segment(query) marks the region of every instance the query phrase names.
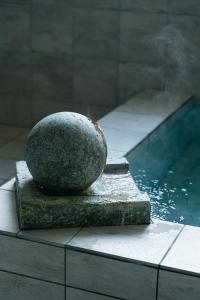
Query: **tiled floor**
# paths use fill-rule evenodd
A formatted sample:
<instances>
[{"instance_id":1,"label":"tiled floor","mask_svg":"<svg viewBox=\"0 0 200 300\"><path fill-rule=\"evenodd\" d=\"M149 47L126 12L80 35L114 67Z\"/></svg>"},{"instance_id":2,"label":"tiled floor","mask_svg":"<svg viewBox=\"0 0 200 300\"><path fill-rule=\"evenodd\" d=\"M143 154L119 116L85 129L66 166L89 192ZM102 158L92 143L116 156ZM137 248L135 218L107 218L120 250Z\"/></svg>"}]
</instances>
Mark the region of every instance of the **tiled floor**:
<instances>
[{"instance_id":1,"label":"tiled floor","mask_svg":"<svg viewBox=\"0 0 200 300\"><path fill-rule=\"evenodd\" d=\"M47 300L134 300L199 300L200 288L200 228L155 220L149 225L135 225L115 227L74 228L41 230L19 231L15 201L15 193L14 180L0 186L0 257L4 257L0 261L0 299L9 300L23 300L28 299ZM140 132L149 135L150 131L167 117L179 106L185 102L186 97L176 102L172 110L173 103L164 106L164 111L158 104L155 114L161 114L163 118L155 118L154 111L146 109L144 103L146 99L155 105L157 96L156 92L151 91L149 99L146 94L140 95L138 99L143 99L140 106L135 106L135 99L122 105L112 113L100 120L108 139L109 157L119 157L124 155L136 145L144 139L144 135L138 136ZM23 159L23 153L26 129L0 126L0 163L2 167L0 173L0 180L5 181L14 174L14 159ZM152 119L150 126L146 123L143 131L127 116L132 110L133 116L142 114L142 120ZM123 113L123 129L119 128L120 121L118 111ZM111 133L118 130L122 130L119 136ZM122 149L120 135L124 144ZM131 146L130 141L131 135L133 137ZM129 128L130 121L133 126ZM143 117L148 114L148 119Z\"/></svg>"}]
</instances>

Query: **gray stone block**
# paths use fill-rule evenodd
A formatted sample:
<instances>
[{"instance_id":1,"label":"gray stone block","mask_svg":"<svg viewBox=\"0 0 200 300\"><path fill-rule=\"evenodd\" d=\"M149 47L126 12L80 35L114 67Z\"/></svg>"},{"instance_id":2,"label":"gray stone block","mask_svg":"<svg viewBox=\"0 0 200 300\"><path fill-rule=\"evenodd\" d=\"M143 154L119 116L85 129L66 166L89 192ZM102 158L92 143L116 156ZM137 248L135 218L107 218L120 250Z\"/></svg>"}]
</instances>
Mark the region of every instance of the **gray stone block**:
<instances>
[{"instance_id":1,"label":"gray stone block","mask_svg":"<svg viewBox=\"0 0 200 300\"><path fill-rule=\"evenodd\" d=\"M64 53L68 55L72 55L73 39L73 21L74 11L70 3L66 2L55 3L50 1L48 4L40 1L39 3L33 1L32 8L32 17L31 40L33 50L38 51L49 53Z\"/></svg>"},{"instance_id":2,"label":"gray stone block","mask_svg":"<svg viewBox=\"0 0 200 300\"><path fill-rule=\"evenodd\" d=\"M90 189L77 196L57 196L43 194L36 186L25 162L21 161L16 163L17 173L16 177L17 195L17 203L20 229L42 228L63 227L91 226L108 225L143 224L150 222L150 201L148 196L140 192L136 186L129 172L103 173L97 181L92 185Z\"/></svg>"},{"instance_id":3,"label":"gray stone block","mask_svg":"<svg viewBox=\"0 0 200 300\"><path fill-rule=\"evenodd\" d=\"M66 299L71 300L117 300L116 298L112 298L107 296L95 293L86 291L79 289L68 287L66 287Z\"/></svg>"},{"instance_id":4,"label":"gray stone block","mask_svg":"<svg viewBox=\"0 0 200 300\"><path fill-rule=\"evenodd\" d=\"M96 10L90 10L76 9L75 28L75 54L79 56L88 57L98 58L111 59L117 58L118 50L118 41L119 35L118 31L119 23L119 17L117 11Z\"/></svg>"},{"instance_id":5,"label":"gray stone block","mask_svg":"<svg viewBox=\"0 0 200 300\"><path fill-rule=\"evenodd\" d=\"M98 105L107 104L105 105L111 107L117 104L116 86L117 80L117 62L110 60L96 60L88 59L76 58L74 64L74 99L75 103L84 104L85 106L89 104Z\"/></svg>"},{"instance_id":6,"label":"gray stone block","mask_svg":"<svg viewBox=\"0 0 200 300\"><path fill-rule=\"evenodd\" d=\"M156 294L157 269L148 267L140 264L130 263L85 253L67 250L66 265L68 271L66 275L66 284L75 287L89 291L106 295L120 299L133 300L156 300ZM127 247L125 243L123 247ZM90 299L89 295L87 299ZM79 299L77 295L77 299ZM80 299L84 299L84 297Z\"/></svg>"},{"instance_id":7,"label":"gray stone block","mask_svg":"<svg viewBox=\"0 0 200 300\"><path fill-rule=\"evenodd\" d=\"M20 274L27 276L31 276L42 280L46 280L62 284L64 283L64 250L63 248L47 245L42 243L34 242L19 238L11 237L4 235L0 235L0 269L3 270Z\"/></svg>"},{"instance_id":8,"label":"gray stone block","mask_svg":"<svg viewBox=\"0 0 200 300\"><path fill-rule=\"evenodd\" d=\"M163 14L153 14L129 12L122 12L120 22L120 61L130 61L139 63L148 64L160 65L161 61L157 49L154 45L154 41L157 35L163 28L167 23L167 15Z\"/></svg>"},{"instance_id":9,"label":"gray stone block","mask_svg":"<svg viewBox=\"0 0 200 300\"><path fill-rule=\"evenodd\" d=\"M17 3L5 3L5 1L0 1L0 18L1 22L0 31L0 49L15 50L29 50L30 48L29 42L30 22L30 7L27 3L28 1L22 5L18 5Z\"/></svg>"},{"instance_id":10,"label":"gray stone block","mask_svg":"<svg viewBox=\"0 0 200 300\"><path fill-rule=\"evenodd\" d=\"M7 300L36 300L34 299L41 300L64 300L65 296L64 294L65 290L64 286L51 283L30 278L10 273L0 271L0 281L1 285L0 292L0 299Z\"/></svg>"},{"instance_id":11,"label":"gray stone block","mask_svg":"<svg viewBox=\"0 0 200 300\"><path fill-rule=\"evenodd\" d=\"M92 9L90 8L99 9L118 9L119 7L119 0L83 0L75 0L75 5L77 8L81 8Z\"/></svg>"},{"instance_id":12,"label":"gray stone block","mask_svg":"<svg viewBox=\"0 0 200 300\"><path fill-rule=\"evenodd\" d=\"M133 10L136 12L140 12L153 13L151 12L158 13L167 13L167 8L168 10L167 4L167 0L153 0L155 1L149 0L125 0L121 1L121 9L128 10ZM176 1L178 0L174 1L172 2L178 2ZM184 0L180 0L182 1Z\"/></svg>"}]
</instances>

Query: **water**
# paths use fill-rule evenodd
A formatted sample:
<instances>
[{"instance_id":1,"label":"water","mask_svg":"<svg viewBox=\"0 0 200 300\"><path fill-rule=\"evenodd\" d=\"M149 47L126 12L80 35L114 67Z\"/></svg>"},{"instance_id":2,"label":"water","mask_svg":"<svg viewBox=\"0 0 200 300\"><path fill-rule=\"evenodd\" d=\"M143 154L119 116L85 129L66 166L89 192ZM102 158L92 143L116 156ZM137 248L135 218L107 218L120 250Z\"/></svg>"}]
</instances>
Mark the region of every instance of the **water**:
<instances>
[{"instance_id":1,"label":"water","mask_svg":"<svg viewBox=\"0 0 200 300\"><path fill-rule=\"evenodd\" d=\"M152 205L152 216L153 218L197 226L200 226L200 105L196 104L192 104L177 114L172 120L168 121L164 129L160 129L158 135L152 138L152 140L140 150L138 154L131 153L128 157L130 164L130 171L140 189L148 193L151 199Z\"/></svg>"}]
</instances>

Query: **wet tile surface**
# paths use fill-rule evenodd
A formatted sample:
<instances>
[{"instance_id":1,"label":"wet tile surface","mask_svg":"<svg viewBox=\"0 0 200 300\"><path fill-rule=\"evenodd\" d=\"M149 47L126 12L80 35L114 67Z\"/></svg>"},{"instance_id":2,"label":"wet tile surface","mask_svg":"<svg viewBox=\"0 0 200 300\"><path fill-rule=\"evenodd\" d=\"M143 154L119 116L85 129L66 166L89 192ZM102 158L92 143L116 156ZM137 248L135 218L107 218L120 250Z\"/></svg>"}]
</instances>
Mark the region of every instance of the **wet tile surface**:
<instances>
[{"instance_id":1,"label":"wet tile surface","mask_svg":"<svg viewBox=\"0 0 200 300\"><path fill-rule=\"evenodd\" d=\"M13 178L11 179L2 185L0 186L0 190L3 189L3 190L12 191L14 192L16 190L15 185L15 178Z\"/></svg>"},{"instance_id":2,"label":"wet tile surface","mask_svg":"<svg viewBox=\"0 0 200 300\"><path fill-rule=\"evenodd\" d=\"M65 243L66 245L80 229L80 228L65 228L63 229L51 229L45 230L47 229L39 230L28 230L20 231L19 235L25 238L27 238L32 239L37 241L37 240L45 242L52 244L56 244L64 247Z\"/></svg>"},{"instance_id":3,"label":"wet tile surface","mask_svg":"<svg viewBox=\"0 0 200 300\"><path fill-rule=\"evenodd\" d=\"M148 133L155 129L163 120L163 116L155 116L140 114L133 114L125 112L118 111L114 111L108 114L99 121L100 125L105 127L112 128L120 130L127 130L139 133Z\"/></svg>"},{"instance_id":4,"label":"wet tile surface","mask_svg":"<svg viewBox=\"0 0 200 300\"><path fill-rule=\"evenodd\" d=\"M83 228L80 232L69 244L69 245L88 250L123 258L142 262L153 265L158 265L180 231L183 225L175 224L169 222L155 221L155 224L145 225L138 225L107 227L95 227Z\"/></svg>"},{"instance_id":5,"label":"wet tile surface","mask_svg":"<svg viewBox=\"0 0 200 300\"><path fill-rule=\"evenodd\" d=\"M199 262L200 245L200 229L199 227L189 226L185 226L183 230L171 249L165 258L161 265L161 268L174 269L177 271L182 272L189 272L198 276L200 276L200 266L198 262Z\"/></svg>"},{"instance_id":6,"label":"wet tile surface","mask_svg":"<svg viewBox=\"0 0 200 300\"><path fill-rule=\"evenodd\" d=\"M16 234L19 230L18 223L15 198L15 193L11 191L8 191L0 189L0 231L7 232L12 234Z\"/></svg>"},{"instance_id":7,"label":"wet tile surface","mask_svg":"<svg viewBox=\"0 0 200 300\"><path fill-rule=\"evenodd\" d=\"M105 136L107 141L109 141L108 145L108 149L112 151L116 151L115 150L125 153L124 154L128 152L129 151L142 140L146 137L146 134L144 133L135 131L111 128L102 126ZM120 140L120 144L119 142Z\"/></svg>"},{"instance_id":8,"label":"wet tile surface","mask_svg":"<svg viewBox=\"0 0 200 300\"><path fill-rule=\"evenodd\" d=\"M148 115L163 116L163 119L170 115L172 113L179 107L188 99L188 95L186 94L178 95L172 94L169 92L164 93L159 91L153 90L151 90L147 92L149 93L140 93L136 96L129 100L123 104L117 107L116 111L123 112L132 113L133 115L136 114L143 114Z\"/></svg>"}]
</instances>

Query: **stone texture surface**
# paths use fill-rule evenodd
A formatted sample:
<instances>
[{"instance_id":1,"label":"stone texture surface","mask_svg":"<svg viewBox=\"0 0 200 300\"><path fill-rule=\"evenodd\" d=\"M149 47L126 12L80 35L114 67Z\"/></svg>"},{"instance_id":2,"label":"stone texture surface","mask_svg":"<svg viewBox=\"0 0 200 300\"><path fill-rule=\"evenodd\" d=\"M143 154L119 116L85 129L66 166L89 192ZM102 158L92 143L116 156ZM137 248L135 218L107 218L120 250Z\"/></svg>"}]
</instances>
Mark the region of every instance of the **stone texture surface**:
<instances>
[{"instance_id":1,"label":"stone texture surface","mask_svg":"<svg viewBox=\"0 0 200 300\"><path fill-rule=\"evenodd\" d=\"M150 202L148 196L140 192L137 188L132 178L129 173L121 173L103 174L91 187L88 191L77 196L50 196L41 192L34 183L32 176L28 170L25 161L17 162L17 203L20 227L22 229L41 228L64 227L88 226L133 224L150 223Z\"/></svg>"},{"instance_id":2,"label":"stone texture surface","mask_svg":"<svg viewBox=\"0 0 200 300\"><path fill-rule=\"evenodd\" d=\"M76 113L68 112L61 112L47 116L35 125L28 136L26 148L26 159L27 165L37 185L47 193L62 194L72 194L80 192L88 188L99 176L102 172L106 164L107 150L106 141L103 133L98 124L84 116Z\"/></svg>"}]
</instances>

